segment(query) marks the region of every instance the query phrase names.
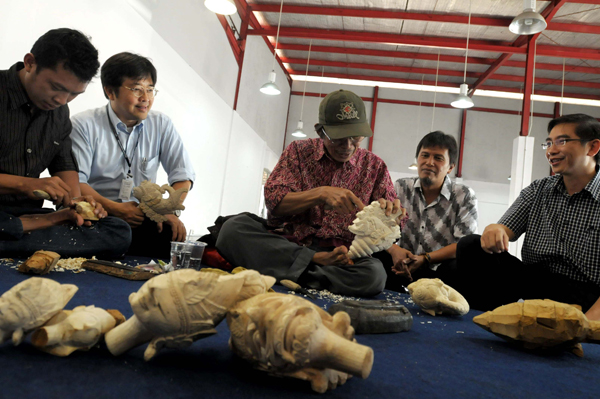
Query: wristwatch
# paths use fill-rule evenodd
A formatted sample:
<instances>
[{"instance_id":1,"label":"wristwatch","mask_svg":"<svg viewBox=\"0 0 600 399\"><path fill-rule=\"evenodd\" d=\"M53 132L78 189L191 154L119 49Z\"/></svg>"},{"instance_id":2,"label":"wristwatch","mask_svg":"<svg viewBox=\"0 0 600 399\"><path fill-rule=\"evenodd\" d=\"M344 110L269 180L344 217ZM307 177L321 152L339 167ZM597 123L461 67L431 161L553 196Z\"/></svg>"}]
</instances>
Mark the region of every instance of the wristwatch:
<instances>
[{"instance_id":1,"label":"wristwatch","mask_svg":"<svg viewBox=\"0 0 600 399\"><path fill-rule=\"evenodd\" d=\"M425 261L427 264L431 264L432 262L431 263L431 258L429 253L424 253L420 254L420 255L425 257Z\"/></svg>"},{"instance_id":2,"label":"wristwatch","mask_svg":"<svg viewBox=\"0 0 600 399\"><path fill-rule=\"evenodd\" d=\"M181 210L176 210L172 212L174 213L173 214L178 217L182 216L181 215Z\"/></svg>"}]
</instances>

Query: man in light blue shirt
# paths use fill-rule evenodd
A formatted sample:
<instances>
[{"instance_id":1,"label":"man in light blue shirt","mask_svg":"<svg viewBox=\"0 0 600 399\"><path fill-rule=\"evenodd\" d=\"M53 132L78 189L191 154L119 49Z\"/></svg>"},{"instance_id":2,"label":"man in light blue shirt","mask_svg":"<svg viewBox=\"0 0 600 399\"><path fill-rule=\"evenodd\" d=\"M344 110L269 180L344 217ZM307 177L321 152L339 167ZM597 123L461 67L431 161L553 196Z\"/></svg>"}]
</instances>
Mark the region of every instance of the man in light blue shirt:
<instances>
[{"instance_id":1,"label":"man in light blue shirt","mask_svg":"<svg viewBox=\"0 0 600 399\"><path fill-rule=\"evenodd\" d=\"M80 113L72 117L73 130L71 134L73 150L79 164L79 178L82 194L93 196L96 201L100 202L110 215L116 216L128 222L132 228L133 238L128 254L167 258L170 250L170 241L183 241L187 230L176 214L168 215L165 223L155 223L145 217L132 193L132 189L144 180L155 182L160 162L167 173L169 183L174 189L185 188L191 189L195 176L191 161L171 120L165 115L151 110L156 93L157 70L147 58L134 54L123 52L110 57L101 68L101 79L105 95L110 100L107 105Z\"/></svg>"}]
</instances>

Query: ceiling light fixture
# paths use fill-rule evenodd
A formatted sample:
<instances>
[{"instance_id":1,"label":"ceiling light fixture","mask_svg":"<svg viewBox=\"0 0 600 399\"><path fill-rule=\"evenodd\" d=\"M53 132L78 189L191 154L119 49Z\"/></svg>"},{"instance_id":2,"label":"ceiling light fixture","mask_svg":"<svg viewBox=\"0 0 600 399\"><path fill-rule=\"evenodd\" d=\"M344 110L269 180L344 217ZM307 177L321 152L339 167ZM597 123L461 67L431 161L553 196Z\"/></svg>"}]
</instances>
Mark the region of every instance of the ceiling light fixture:
<instances>
[{"instance_id":1,"label":"ceiling light fixture","mask_svg":"<svg viewBox=\"0 0 600 399\"><path fill-rule=\"evenodd\" d=\"M430 132L433 132L434 121L437 92L437 86L439 74L440 53L440 51L438 48L438 57L436 71L436 76L434 89L434 99L433 103L431 128Z\"/></svg>"},{"instance_id":2,"label":"ceiling light fixture","mask_svg":"<svg viewBox=\"0 0 600 399\"><path fill-rule=\"evenodd\" d=\"M543 16L536 11L536 0L524 0L524 11L514 18L509 26L509 29L512 33L520 35L531 35L539 33L546 29L547 24Z\"/></svg>"},{"instance_id":3,"label":"ceiling light fixture","mask_svg":"<svg viewBox=\"0 0 600 399\"><path fill-rule=\"evenodd\" d=\"M559 112L559 116L562 116L563 114L563 109L564 91L565 71L565 58L563 58L563 69L562 78L561 93L560 108Z\"/></svg>"},{"instance_id":4,"label":"ceiling light fixture","mask_svg":"<svg viewBox=\"0 0 600 399\"><path fill-rule=\"evenodd\" d=\"M469 2L469 8L468 27L466 44L465 61L463 82L460 86L460 90L459 94L454 101L451 102L451 106L455 108L465 109L473 107L474 103L468 95L468 85L466 82L466 78L468 58L468 48L470 32L471 10L471 0Z\"/></svg>"},{"instance_id":5,"label":"ceiling light fixture","mask_svg":"<svg viewBox=\"0 0 600 399\"><path fill-rule=\"evenodd\" d=\"M420 128L420 115L421 111L422 99L423 89L422 91L424 79L424 73L422 76L421 88L419 100L418 114L417 119L418 122L416 131L418 135L419 134ZM415 158L415 160L409 167L408 165L408 169L413 170L417 170L418 166Z\"/></svg>"},{"instance_id":6,"label":"ceiling light fixture","mask_svg":"<svg viewBox=\"0 0 600 399\"><path fill-rule=\"evenodd\" d=\"M277 54L278 41L279 33L281 22L282 11L283 5L283 0L281 0L280 10L277 31L274 50L273 55L272 70L269 74L268 80L260 89L261 92L268 95L279 95L281 92L277 85L275 84L276 76L275 69L274 71L275 66L275 62Z\"/></svg>"},{"instance_id":7,"label":"ceiling light fixture","mask_svg":"<svg viewBox=\"0 0 600 399\"><path fill-rule=\"evenodd\" d=\"M292 136L302 138L307 137L307 135L303 132L302 127L303 129L303 120L302 122L304 104L306 89L307 80L305 80L304 83L304 87L302 99L301 112L300 118L298 123L297 128L292 134ZM310 59L312 44L312 38L309 45L308 57L307 55L306 73L306 77L308 74Z\"/></svg>"},{"instance_id":8,"label":"ceiling light fixture","mask_svg":"<svg viewBox=\"0 0 600 399\"><path fill-rule=\"evenodd\" d=\"M233 0L205 0L204 5L211 11L218 14L227 15L231 15L236 13L237 9Z\"/></svg>"},{"instance_id":9,"label":"ceiling light fixture","mask_svg":"<svg viewBox=\"0 0 600 399\"><path fill-rule=\"evenodd\" d=\"M418 170L418 166L416 162L416 159L415 162L412 163L408 168L408 169L413 170Z\"/></svg>"}]
</instances>

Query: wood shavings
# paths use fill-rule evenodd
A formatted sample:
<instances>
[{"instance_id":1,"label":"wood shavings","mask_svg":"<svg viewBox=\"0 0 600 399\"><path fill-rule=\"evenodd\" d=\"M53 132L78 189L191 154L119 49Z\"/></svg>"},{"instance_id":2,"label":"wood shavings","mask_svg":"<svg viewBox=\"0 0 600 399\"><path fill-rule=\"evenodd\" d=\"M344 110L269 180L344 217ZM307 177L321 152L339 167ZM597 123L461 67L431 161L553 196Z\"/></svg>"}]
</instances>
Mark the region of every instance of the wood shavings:
<instances>
[{"instance_id":1,"label":"wood shavings","mask_svg":"<svg viewBox=\"0 0 600 399\"><path fill-rule=\"evenodd\" d=\"M88 260L87 258L83 258L68 258L59 260L54 270L58 272L71 271L74 273L79 273L86 271L81 267L82 263ZM96 260L96 256L92 256L91 260Z\"/></svg>"}]
</instances>

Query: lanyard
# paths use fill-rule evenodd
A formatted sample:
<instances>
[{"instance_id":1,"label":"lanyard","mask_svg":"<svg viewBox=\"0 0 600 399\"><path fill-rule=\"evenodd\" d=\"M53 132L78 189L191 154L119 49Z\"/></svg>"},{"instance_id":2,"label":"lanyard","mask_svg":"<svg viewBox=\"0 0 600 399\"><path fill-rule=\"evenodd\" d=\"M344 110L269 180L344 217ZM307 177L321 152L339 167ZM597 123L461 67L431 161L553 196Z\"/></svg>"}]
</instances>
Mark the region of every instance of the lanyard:
<instances>
[{"instance_id":1,"label":"lanyard","mask_svg":"<svg viewBox=\"0 0 600 399\"><path fill-rule=\"evenodd\" d=\"M109 112L109 104L107 104L107 116L109 124L114 135L122 152L127 164L129 169L128 168L127 177L132 179L133 175L131 173L131 168L132 162L128 157L115 128L110 119ZM138 134L138 140L137 138L136 144L133 151L133 157L135 156L135 152L139 143L140 138L140 134Z\"/></svg>"}]
</instances>

